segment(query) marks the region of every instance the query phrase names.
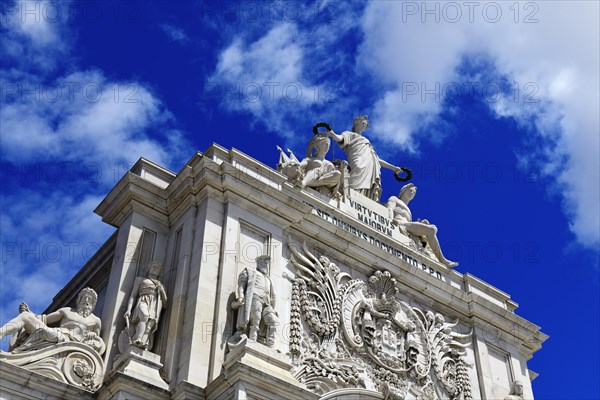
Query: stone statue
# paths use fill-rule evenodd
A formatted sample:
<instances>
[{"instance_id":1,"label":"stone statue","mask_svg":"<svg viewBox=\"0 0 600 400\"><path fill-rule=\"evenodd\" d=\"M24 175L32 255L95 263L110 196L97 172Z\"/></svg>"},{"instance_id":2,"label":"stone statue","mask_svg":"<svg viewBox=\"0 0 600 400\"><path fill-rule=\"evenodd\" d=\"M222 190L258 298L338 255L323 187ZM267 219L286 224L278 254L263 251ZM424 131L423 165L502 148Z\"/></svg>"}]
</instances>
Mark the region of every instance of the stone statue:
<instances>
[{"instance_id":1,"label":"stone statue","mask_svg":"<svg viewBox=\"0 0 600 400\"><path fill-rule=\"evenodd\" d=\"M148 274L146 278L140 277L136 277L129 301L128 300L127 310L124 315L127 323L130 343L135 346L147 350L151 350L153 343L153 337L158 325L159 319L162 309L166 307L167 297L165 289L163 285L158 279L162 272L163 266L161 262L155 261L149 264ZM135 308L132 309L135 301Z\"/></svg>"},{"instance_id":2,"label":"stone statue","mask_svg":"<svg viewBox=\"0 0 600 400\"><path fill-rule=\"evenodd\" d=\"M333 163L324 159L330 147L330 140L326 133L315 134L307 146L306 157L299 165L300 169L304 171L304 176L301 182L301 188L310 187L333 197L337 195L342 173L336 169Z\"/></svg>"},{"instance_id":3,"label":"stone statue","mask_svg":"<svg viewBox=\"0 0 600 400\"><path fill-rule=\"evenodd\" d=\"M418 222L413 222L412 218L412 214L407 204L415 197L417 188L414 184L410 183L402 187L398 197L392 196L388 199L387 206L394 224L399 226L401 232L408 236L408 234L414 235L425 241L431 248L438 261L451 268L459 264L445 258L440 247L438 239L436 235L437 231L437 227L431 224L426 219Z\"/></svg>"},{"instance_id":4,"label":"stone statue","mask_svg":"<svg viewBox=\"0 0 600 400\"><path fill-rule=\"evenodd\" d=\"M514 381L512 384L511 389L508 395L504 400L523 400L523 386L522 382L518 381Z\"/></svg>"},{"instance_id":5,"label":"stone statue","mask_svg":"<svg viewBox=\"0 0 600 400\"><path fill-rule=\"evenodd\" d=\"M285 154L285 153L281 147L277 146L280 156L279 161L277 165L277 171L285 175L292 184L299 184L304 176L304 171L300 167L300 161L296 157L292 151L288 148L289 156Z\"/></svg>"},{"instance_id":6,"label":"stone statue","mask_svg":"<svg viewBox=\"0 0 600 400\"><path fill-rule=\"evenodd\" d=\"M97 294L92 288L83 288L78 296L76 308L65 307L46 315L36 315L31 312L26 304L21 305L19 315L0 328L0 338L10 334L17 334L13 352L23 352L47 347L52 344L67 342L77 342L87 344L99 354L104 353L105 345L100 336L101 320L92 313L97 301ZM51 328L50 325L59 325Z\"/></svg>"},{"instance_id":7,"label":"stone statue","mask_svg":"<svg viewBox=\"0 0 600 400\"><path fill-rule=\"evenodd\" d=\"M17 332L13 335L9 343L8 351L13 351L18 347L23 344L29 335L26 331L24 327ZM20 314L24 312L31 313L30 309L26 303L22 302L18 308ZM37 316L35 317L41 318L41 316Z\"/></svg>"},{"instance_id":8,"label":"stone statue","mask_svg":"<svg viewBox=\"0 0 600 400\"><path fill-rule=\"evenodd\" d=\"M362 135L363 131L368 127L368 116L359 116L355 118L352 131L346 131L341 134L337 134L331 130L327 132L339 145L345 152L347 156L350 169L350 187L375 201L379 201L382 191L380 173L381 167L388 168L398 173L403 170L379 158L373 147L368 139Z\"/></svg>"},{"instance_id":9,"label":"stone statue","mask_svg":"<svg viewBox=\"0 0 600 400\"><path fill-rule=\"evenodd\" d=\"M290 182L299 186L303 189L309 187L319 192L331 197L336 197L342 194L339 192L342 176L342 172L331 162L325 159L325 157L330 147L330 140L327 132L315 134L309 142L305 157L300 163L291 150L287 150L290 154L288 157L278 145L277 147L280 153L280 159L277 165L278 171L287 176Z\"/></svg>"},{"instance_id":10,"label":"stone statue","mask_svg":"<svg viewBox=\"0 0 600 400\"><path fill-rule=\"evenodd\" d=\"M83 288L78 295L75 308L65 307L46 315L35 315L24 302L19 307L19 315L0 328L0 338L13 333L9 352L0 351L0 360L40 374L52 379L68 383L90 391L95 391L101 386L104 375L104 365L101 355L105 350L105 344L100 336L101 320L92 313L97 303L97 294L92 288Z\"/></svg>"},{"instance_id":11,"label":"stone statue","mask_svg":"<svg viewBox=\"0 0 600 400\"><path fill-rule=\"evenodd\" d=\"M247 335L249 340L254 341L259 340L259 330L265 333L260 335L260 339L264 339L265 344L270 347L273 347L275 343L275 332L278 321L277 313L274 309L276 299L271 280L268 276L270 256L259 256L256 260L257 266L256 270L244 269L240 274L238 278L238 286L236 294L236 300L232 305L233 308L238 310L238 318L237 322L238 336Z\"/></svg>"}]
</instances>

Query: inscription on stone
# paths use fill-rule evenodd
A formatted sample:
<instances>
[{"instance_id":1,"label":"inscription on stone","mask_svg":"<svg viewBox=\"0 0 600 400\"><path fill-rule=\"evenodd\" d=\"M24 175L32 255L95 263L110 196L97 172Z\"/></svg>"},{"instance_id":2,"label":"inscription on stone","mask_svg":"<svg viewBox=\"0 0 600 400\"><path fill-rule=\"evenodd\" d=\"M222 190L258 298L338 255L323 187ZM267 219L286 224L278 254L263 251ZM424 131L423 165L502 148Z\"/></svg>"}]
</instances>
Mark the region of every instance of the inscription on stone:
<instances>
[{"instance_id":1,"label":"inscription on stone","mask_svg":"<svg viewBox=\"0 0 600 400\"><path fill-rule=\"evenodd\" d=\"M362 205L355 201L351 199L349 199L350 206L358 211L358 219L365 224L391 237L392 237L392 228L390 219L383 216L371 209Z\"/></svg>"},{"instance_id":2,"label":"inscription on stone","mask_svg":"<svg viewBox=\"0 0 600 400\"><path fill-rule=\"evenodd\" d=\"M384 250L412 266L419 268L441 280L443 280L442 274L435 269L410 256L404 252L382 241L351 224L350 224L307 202L304 203L309 205L318 216L324 220L369 243Z\"/></svg>"}]
</instances>

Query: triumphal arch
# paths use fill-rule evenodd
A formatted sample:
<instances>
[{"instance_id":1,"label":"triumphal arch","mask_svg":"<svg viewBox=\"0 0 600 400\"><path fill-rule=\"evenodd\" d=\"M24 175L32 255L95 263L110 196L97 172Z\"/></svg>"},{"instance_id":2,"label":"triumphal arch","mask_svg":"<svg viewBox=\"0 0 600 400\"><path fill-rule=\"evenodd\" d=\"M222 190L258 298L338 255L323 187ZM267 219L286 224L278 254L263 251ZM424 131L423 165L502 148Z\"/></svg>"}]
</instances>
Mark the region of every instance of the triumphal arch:
<instances>
[{"instance_id":1,"label":"triumphal arch","mask_svg":"<svg viewBox=\"0 0 600 400\"><path fill-rule=\"evenodd\" d=\"M176 174L142 157L122 178L94 211L117 230L41 314L24 304L2 328L1 335L11 337L9 350L0 353L1 380L0 397L4 399L299 399L533 399L531 381L538 375L527 368L527 362L547 338L539 327L515 314L517 304L504 292L469 274L461 274L454 269L460 260L447 260L436 234L441 227L412 215L409 203L417 196L417 186L410 181L411 171L383 160L364 135L369 120L361 115L348 132L334 133L325 122L316 125L304 157L274 146L272 167L239 151L215 145L194 155ZM381 173L392 173L399 182L397 195L382 200ZM347 157L331 161L324 158L331 146L339 146Z\"/></svg>"}]
</instances>

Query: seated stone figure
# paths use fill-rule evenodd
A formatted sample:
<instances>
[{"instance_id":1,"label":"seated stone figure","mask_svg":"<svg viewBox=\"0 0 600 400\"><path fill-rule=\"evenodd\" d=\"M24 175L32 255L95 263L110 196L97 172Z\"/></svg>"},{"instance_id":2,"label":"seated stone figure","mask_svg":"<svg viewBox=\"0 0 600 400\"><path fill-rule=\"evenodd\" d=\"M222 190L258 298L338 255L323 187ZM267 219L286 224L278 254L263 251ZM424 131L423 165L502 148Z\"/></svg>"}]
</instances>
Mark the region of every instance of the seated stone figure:
<instances>
[{"instance_id":1,"label":"seated stone figure","mask_svg":"<svg viewBox=\"0 0 600 400\"><path fill-rule=\"evenodd\" d=\"M402 187L398 197L392 196L388 199L387 206L394 224L399 226L400 231L408 236L410 234L417 236L428 244L431 248L438 261L451 268L457 266L458 263L446 259L442 252L437 235L437 227L431 224L426 219L418 222L413 222L412 218L412 214L407 204L415 197L417 188L414 184L410 183Z\"/></svg>"},{"instance_id":2,"label":"seated stone figure","mask_svg":"<svg viewBox=\"0 0 600 400\"><path fill-rule=\"evenodd\" d=\"M26 331L24 327L14 334L9 343L8 351L13 351L18 347L25 342L29 335ZM19 306L19 314L24 312L31 313L30 309L26 303L22 302Z\"/></svg>"},{"instance_id":3,"label":"seated stone figure","mask_svg":"<svg viewBox=\"0 0 600 400\"><path fill-rule=\"evenodd\" d=\"M20 314L0 328L0 337L12 334L18 336L12 351L20 352L42 348L54 343L71 342L78 342L86 344L93 348L99 355L105 351L105 345L100 336L101 320L92 313L96 305L97 295L93 289L84 287L78 295L76 308L65 307L46 315L36 315L29 311L27 305L20 307ZM54 328L50 325L59 325Z\"/></svg>"},{"instance_id":4,"label":"seated stone figure","mask_svg":"<svg viewBox=\"0 0 600 400\"><path fill-rule=\"evenodd\" d=\"M308 145L305 158L300 162L290 150L289 158L279 146L280 156L280 160L277 166L279 171L288 177L291 182L298 185L303 189L309 187L319 192L331 197L336 197L340 194L339 190L342 179L342 172L331 162L325 159L325 157L330 147L330 140L326 133L320 133L313 136Z\"/></svg>"},{"instance_id":5,"label":"seated stone figure","mask_svg":"<svg viewBox=\"0 0 600 400\"><path fill-rule=\"evenodd\" d=\"M313 137L309 143L306 153L306 158L302 160L299 166L301 170L305 171L301 184L301 188L309 187L328 195L335 196L338 192L342 173L336 169L333 163L324 159L330 147L330 140L326 133L324 134L318 134Z\"/></svg>"}]
</instances>

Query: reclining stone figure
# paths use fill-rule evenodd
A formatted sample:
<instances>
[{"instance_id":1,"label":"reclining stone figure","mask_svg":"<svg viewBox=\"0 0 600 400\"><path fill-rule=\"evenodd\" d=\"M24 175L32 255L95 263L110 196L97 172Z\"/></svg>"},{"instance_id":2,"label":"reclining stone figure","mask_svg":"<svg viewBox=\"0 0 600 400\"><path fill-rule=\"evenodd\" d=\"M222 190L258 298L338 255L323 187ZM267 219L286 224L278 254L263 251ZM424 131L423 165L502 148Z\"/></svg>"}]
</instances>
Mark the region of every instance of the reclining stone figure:
<instances>
[{"instance_id":1,"label":"reclining stone figure","mask_svg":"<svg viewBox=\"0 0 600 400\"><path fill-rule=\"evenodd\" d=\"M99 355L105 351L105 345L100 336L101 320L92 313L97 301L97 294L92 288L83 288L78 296L76 308L65 307L46 315L36 315L29 311L27 305L20 307L21 313L6 324L0 328L0 338L10 334L19 336L18 342L14 348L13 352L20 352L42 348L54 343L71 342L78 342L86 344L93 348ZM50 325L59 325L54 328Z\"/></svg>"},{"instance_id":2,"label":"reclining stone figure","mask_svg":"<svg viewBox=\"0 0 600 400\"><path fill-rule=\"evenodd\" d=\"M71 384L94 392L101 386L104 373L104 365L101 355L105 350L105 344L100 336L101 320L92 313L97 303L97 294L92 288L83 288L77 298L76 307L65 307L46 315L35 315L24 302L19 307L19 315L0 328L0 337L14 335L10 342L9 352L0 351L0 360L56 380Z\"/></svg>"},{"instance_id":3,"label":"reclining stone figure","mask_svg":"<svg viewBox=\"0 0 600 400\"><path fill-rule=\"evenodd\" d=\"M392 196L388 199L387 206L390 212L390 217L395 225L399 226L401 232L408 236L411 234L420 238L429 245L439 262L451 268L457 266L458 263L446 259L442 252L437 235L437 227L426 220L415 222L412 219L412 214L407 204L415 197L417 188L414 184L410 183L401 188L398 197Z\"/></svg>"}]
</instances>

